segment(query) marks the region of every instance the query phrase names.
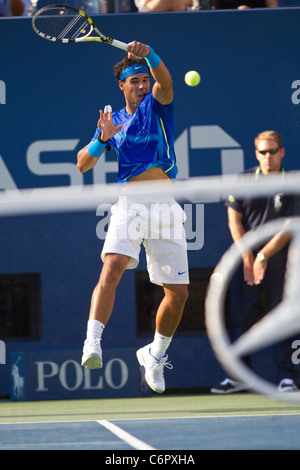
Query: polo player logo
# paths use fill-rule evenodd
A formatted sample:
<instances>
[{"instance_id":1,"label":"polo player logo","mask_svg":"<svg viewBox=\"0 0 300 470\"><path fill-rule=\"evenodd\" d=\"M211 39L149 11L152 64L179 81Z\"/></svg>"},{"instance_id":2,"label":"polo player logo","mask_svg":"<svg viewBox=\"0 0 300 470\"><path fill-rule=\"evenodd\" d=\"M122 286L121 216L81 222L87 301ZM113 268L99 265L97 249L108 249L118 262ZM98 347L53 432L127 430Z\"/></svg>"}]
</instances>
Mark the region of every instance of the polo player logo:
<instances>
[{"instance_id":1,"label":"polo player logo","mask_svg":"<svg viewBox=\"0 0 300 470\"><path fill-rule=\"evenodd\" d=\"M20 400L23 396L24 390L24 379L25 378L20 375L20 369L18 364L22 358L19 356L15 363L12 365L11 376L12 374L13 385L12 392L14 397Z\"/></svg>"}]
</instances>

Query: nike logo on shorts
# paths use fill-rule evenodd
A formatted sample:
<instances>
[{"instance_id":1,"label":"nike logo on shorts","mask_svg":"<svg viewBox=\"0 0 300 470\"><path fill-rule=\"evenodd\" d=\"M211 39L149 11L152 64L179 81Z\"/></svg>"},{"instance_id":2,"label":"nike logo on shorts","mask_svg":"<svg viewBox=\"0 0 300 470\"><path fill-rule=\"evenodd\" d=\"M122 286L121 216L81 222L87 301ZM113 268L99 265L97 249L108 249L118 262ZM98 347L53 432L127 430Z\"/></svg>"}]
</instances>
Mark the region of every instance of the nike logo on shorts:
<instances>
[{"instance_id":1,"label":"nike logo on shorts","mask_svg":"<svg viewBox=\"0 0 300 470\"><path fill-rule=\"evenodd\" d=\"M184 271L182 272L178 271L178 275L182 275L188 271Z\"/></svg>"}]
</instances>

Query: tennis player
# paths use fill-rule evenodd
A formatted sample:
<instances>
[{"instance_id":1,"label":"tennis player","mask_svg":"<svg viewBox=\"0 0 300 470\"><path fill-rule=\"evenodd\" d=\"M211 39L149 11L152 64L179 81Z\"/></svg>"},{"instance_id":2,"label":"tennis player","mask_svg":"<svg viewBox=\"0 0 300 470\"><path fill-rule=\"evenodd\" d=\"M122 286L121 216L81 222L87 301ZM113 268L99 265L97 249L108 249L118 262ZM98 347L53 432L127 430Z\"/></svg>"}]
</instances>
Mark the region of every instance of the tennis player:
<instances>
[{"instance_id":1,"label":"tennis player","mask_svg":"<svg viewBox=\"0 0 300 470\"><path fill-rule=\"evenodd\" d=\"M186 240L183 224L186 215L173 198L160 199L155 196L137 200L125 196L127 183L153 181L160 181L171 186L177 172L174 144L175 125L172 78L166 66L158 55L147 45L134 41L127 55L114 66L114 74L125 99L125 107L113 113L109 105L100 111L100 117L95 134L91 142L78 152L77 165L80 172L86 172L95 166L104 150L115 150L118 162L118 183L124 184L124 194L112 208L112 215L101 255L103 265L99 280L93 292L87 329L87 335L83 349L82 366L93 369L102 367L102 354L101 343L103 331L113 310L116 288L125 270L134 268L138 265L141 243L145 247L148 271L151 282L161 285L164 291L164 297L156 314L156 327L153 342L138 350L137 355L138 362L145 368L145 378L151 389L158 393L165 392L164 367L172 368L166 353L181 319L188 294L189 279ZM152 75L154 83L151 91L149 82Z\"/></svg>"}]
</instances>

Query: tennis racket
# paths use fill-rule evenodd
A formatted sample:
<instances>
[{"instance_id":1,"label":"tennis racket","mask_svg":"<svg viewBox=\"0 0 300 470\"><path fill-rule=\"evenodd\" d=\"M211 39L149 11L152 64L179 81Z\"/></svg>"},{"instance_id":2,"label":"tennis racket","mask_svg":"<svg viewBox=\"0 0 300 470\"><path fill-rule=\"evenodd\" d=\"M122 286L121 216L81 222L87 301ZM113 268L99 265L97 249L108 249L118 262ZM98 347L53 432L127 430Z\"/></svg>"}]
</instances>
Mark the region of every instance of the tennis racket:
<instances>
[{"instance_id":1,"label":"tennis racket","mask_svg":"<svg viewBox=\"0 0 300 470\"><path fill-rule=\"evenodd\" d=\"M92 41L102 42L127 51L128 47L131 43L128 44L106 36L97 28L90 17L84 12L69 6L61 5L49 5L37 11L32 18L32 27L37 34L43 38L55 42L68 43ZM97 36L90 36L94 32Z\"/></svg>"}]
</instances>

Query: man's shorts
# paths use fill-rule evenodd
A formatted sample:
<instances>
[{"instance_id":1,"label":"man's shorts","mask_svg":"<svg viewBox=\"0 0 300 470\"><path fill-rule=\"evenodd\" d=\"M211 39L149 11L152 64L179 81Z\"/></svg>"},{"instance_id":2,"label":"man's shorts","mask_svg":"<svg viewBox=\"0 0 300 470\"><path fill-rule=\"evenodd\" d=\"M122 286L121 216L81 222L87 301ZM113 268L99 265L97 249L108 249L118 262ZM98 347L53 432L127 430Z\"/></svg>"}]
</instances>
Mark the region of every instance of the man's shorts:
<instances>
[{"instance_id":1,"label":"man's shorts","mask_svg":"<svg viewBox=\"0 0 300 470\"><path fill-rule=\"evenodd\" d=\"M110 223L101 255L102 261L108 253L124 254L130 257L127 269L134 269L138 266L141 244L143 244L146 254L147 268L151 282L159 285L168 284L188 284L189 280L186 235L183 224L186 218L185 213L181 207L173 198L158 202L153 198L141 199L125 196L121 196L116 204L112 207Z\"/></svg>"}]
</instances>

